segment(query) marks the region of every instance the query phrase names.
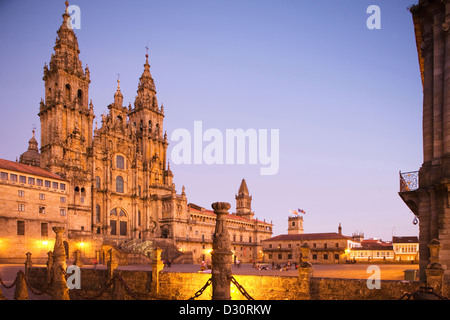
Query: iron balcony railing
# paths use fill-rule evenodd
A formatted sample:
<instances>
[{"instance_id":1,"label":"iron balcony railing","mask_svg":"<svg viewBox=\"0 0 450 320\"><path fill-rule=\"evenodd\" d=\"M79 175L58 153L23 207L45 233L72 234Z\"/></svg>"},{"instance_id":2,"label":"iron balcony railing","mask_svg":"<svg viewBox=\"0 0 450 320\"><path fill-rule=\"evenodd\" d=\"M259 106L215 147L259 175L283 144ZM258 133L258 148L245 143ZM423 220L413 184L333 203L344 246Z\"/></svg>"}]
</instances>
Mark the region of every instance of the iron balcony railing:
<instances>
[{"instance_id":1,"label":"iron balcony railing","mask_svg":"<svg viewBox=\"0 0 450 320\"><path fill-rule=\"evenodd\" d=\"M405 192L417 190L419 187L419 171L407 172L403 172L399 171L400 179L400 192Z\"/></svg>"}]
</instances>

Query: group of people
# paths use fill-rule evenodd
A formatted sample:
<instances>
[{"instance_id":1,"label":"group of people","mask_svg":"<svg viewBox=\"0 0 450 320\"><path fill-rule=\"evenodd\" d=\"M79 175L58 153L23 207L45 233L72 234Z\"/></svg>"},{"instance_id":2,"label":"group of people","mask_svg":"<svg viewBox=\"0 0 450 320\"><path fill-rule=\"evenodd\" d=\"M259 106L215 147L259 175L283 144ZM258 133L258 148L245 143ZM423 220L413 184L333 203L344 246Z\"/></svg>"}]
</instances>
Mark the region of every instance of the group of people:
<instances>
[{"instance_id":1,"label":"group of people","mask_svg":"<svg viewBox=\"0 0 450 320\"><path fill-rule=\"evenodd\" d=\"M288 271L289 270L294 269L292 268L298 269L298 264L296 263L294 264L290 262L285 263L284 265L276 264L274 263L276 262L272 262L272 270Z\"/></svg>"}]
</instances>

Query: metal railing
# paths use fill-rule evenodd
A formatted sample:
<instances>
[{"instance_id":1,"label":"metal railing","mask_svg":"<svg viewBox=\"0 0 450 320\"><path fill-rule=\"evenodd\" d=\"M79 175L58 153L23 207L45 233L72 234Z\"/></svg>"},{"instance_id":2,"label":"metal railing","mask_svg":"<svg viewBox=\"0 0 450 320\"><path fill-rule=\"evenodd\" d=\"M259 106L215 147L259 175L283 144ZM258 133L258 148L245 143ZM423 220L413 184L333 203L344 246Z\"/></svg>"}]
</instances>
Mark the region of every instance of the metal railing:
<instances>
[{"instance_id":1,"label":"metal railing","mask_svg":"<svg viewBox=\"0 0 450 320\"><path fill-rule=\"evenodd\" d=\"M405 172L401 172L400 170L399 174L400 178L400 192L405 192L417 190L419 187L419 171Z\"/></svg>"}]
</instances>

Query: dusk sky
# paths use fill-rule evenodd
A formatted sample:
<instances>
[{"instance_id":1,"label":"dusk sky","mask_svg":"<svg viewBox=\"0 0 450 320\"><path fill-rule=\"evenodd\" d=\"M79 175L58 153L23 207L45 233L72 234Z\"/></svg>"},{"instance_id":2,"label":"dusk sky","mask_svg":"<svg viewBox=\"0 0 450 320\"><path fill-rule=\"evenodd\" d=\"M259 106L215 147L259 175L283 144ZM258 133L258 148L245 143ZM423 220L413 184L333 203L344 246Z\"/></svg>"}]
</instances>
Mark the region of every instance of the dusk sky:
<instances>
[{"instance_id":1,"label":"dusk sky","mask_svg":"<svg viewBox=\"0 0 450 320\"><path fill-rule=\"evenodd\" d=\"M170 164L178 194L185 185L188 201L210 209L213 202L224 201L235 207L235 195L244 177L253 198L252 206L256 218L274 222L273 235L286 233L289 210L304 208L304 233L335 232L341 222L345 236L359 231L370 237L391 240L392 235L403 236L418 235L418 225L413 225L414 216L399 196L399 171L417 171L422 163L422 88L412 18L408 9L417 0L309 0L201 0L93 1L74 0L69 3L80 7L81 29L76 30L83 67L89 66L91 77L89 97L93 102L97 122L101 125L101 115L114 100L118 74L125 105L133 104L148 45L150 63L159 102L164 104L164 128L169 138L168 159L178 142L169 140L175 129L186 129L194 135L194 121L202 121L203 130L217 129L225 135L226 129L279 129L279 171L273 175L260 175L261 164L237 164ZM0 128L0 158L14 160L27 149L33 126L40 146L39 100L44 97L43 67L50 59L65 8L64 1L14 1L0 0L0 105L2 124ZM365 23L371 15L365 12L371 4L381 8L381 29L370 30Z\"/></svg>"}]
</instances>

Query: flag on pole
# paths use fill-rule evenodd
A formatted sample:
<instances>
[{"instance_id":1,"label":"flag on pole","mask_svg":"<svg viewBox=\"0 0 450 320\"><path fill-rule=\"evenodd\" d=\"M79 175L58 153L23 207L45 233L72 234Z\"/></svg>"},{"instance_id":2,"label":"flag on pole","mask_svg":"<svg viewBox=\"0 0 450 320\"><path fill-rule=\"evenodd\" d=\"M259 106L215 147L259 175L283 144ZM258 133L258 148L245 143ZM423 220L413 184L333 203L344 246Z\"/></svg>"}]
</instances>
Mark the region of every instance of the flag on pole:
<instances>
[{"instance_id":1,"label":"flag on pole","mask_svg":"<svg viewBox=\"0 0 450 320\"><path fill-rule=\"evenodd\" d=\"M306 214L306 213L303 209L299 209L297 210L301 213Z\"/></svg>"},{"instance_id":2,"label":"flag on pole","mask_svg":"<svg viewBox=\"0 0 450 320\"><path fill-rule=\"evenodd\" d=\"M289 212L293 214L298 215L298 212L294 210L289 210Z\"/></svg>"}]
</instances>

